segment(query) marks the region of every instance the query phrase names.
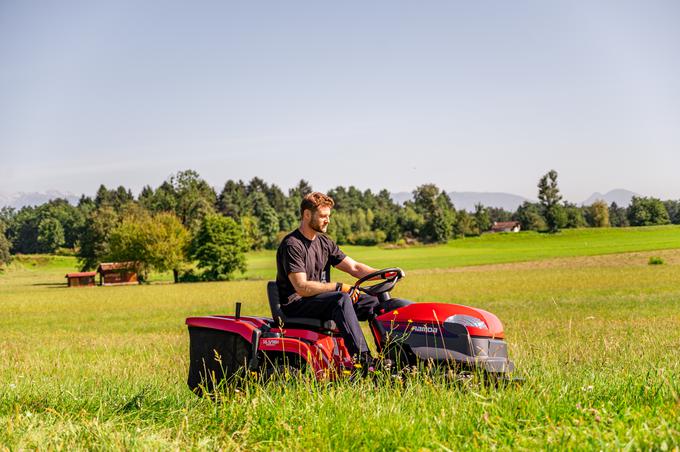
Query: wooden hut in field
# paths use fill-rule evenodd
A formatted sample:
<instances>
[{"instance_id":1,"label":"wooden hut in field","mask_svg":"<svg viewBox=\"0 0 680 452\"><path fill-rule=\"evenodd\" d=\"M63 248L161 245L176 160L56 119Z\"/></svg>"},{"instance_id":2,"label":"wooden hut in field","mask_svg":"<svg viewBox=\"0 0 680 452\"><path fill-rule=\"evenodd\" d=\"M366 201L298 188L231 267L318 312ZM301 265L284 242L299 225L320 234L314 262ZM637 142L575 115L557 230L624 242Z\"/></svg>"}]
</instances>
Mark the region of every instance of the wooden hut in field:
<instances>
[{"instance_id":1,"label":"wooden hut in field","mask_svg":"<svg viewBox=\"0 0 680 452\"><path fill-rule=\"evenodd\" d=\"M116 285L126 285L139 284L135 262L117 262L115 263L100 263L97 270L100 276L100 280L99 284L103 286Z\"/></svg>"},{"instance_id":2,"label":"wooden hut in field","mask_svg":"<svg viewBox=\"0 0 680 452\"><path fill-rule=\"evenodd\" d=\"M65 277L67 280L68 287L80 287L95 286L95 280L96 274L95 270L90 272L78 272L68 273Z\"/></svg>"}]
</instances>

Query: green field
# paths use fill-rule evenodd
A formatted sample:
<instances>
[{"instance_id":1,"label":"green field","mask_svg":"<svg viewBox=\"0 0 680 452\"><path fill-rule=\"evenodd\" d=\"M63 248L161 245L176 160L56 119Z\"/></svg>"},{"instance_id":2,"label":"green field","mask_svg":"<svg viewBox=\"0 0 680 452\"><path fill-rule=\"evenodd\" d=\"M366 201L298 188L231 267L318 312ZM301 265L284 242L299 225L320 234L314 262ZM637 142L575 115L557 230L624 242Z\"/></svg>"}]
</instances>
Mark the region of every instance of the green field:
<instances>
[{"instance_id":1,"label":"green field","mask_svg":"<svg viewBox=\"0 0 680 452\"><path fill-rule=\"evenodd\" d=\"M65 288L64 274L76 266L73 257L22 258L0 278L0 444L10 449L41 448L103 448L268 450L443 449L642 449L671 450L680 446L680 227L661 227L601 230L576 230L554 235L528 233L499 235L453 241L447 245L394 249L346 247L347 253L376 267L399 265L407 270L407 277L394 292L398 297L469 304L495 312L504 323L512 357L525 381L524 385L496 388L475 384L457 384L424 374L407 379L322 384L307 380L263 386L255 384L238 393L227 393L215 400L197 398L185 387L189 341L183 321L186 316L232 312L234 300L242 300L246 314L267 314L263 279L273 276L273 253L263 252L249 256L249 280L174 285L165 283L131 287ZM647 265L651 256L662 257L663 265Z\"/></svg>"}]
</instances>

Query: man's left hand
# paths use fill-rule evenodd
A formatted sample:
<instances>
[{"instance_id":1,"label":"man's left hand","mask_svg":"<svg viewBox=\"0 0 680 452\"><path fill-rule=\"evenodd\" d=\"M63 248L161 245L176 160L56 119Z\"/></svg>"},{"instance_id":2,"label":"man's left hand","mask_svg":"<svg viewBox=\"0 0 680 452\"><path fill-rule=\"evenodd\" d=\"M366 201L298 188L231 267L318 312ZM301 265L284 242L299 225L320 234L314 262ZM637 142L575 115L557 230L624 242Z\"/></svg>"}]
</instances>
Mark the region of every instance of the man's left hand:
<instances>
[{"instance_id":1,"label":"man's left hand","mask_svg":"<svg viewBox=\"0 0 680 452\"><path fill-rule=\"evenodd\" d=\"M347 293L350 297L352 301L352 303L356 303L358 301L359 297L359 292L356 288L355 286L352 286L348 284L343 283L339 284L339 291L345 293Z\"/></svg>"}]
</instances>

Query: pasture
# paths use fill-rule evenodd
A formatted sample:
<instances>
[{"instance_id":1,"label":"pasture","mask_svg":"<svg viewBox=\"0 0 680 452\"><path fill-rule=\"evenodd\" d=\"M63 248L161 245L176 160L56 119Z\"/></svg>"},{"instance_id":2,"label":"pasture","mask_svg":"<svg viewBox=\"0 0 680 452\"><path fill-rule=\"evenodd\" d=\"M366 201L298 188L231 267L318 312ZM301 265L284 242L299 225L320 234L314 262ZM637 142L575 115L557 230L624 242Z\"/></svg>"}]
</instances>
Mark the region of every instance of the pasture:
<instances>
[{"instance_id":1,"label":"pasture","mask_svg":"<svg viewBox=\"0 0 680 452\"><path fill-rule=\"evenodd\" d=\"M0 279L0 444L10 449L35 448L97 448L269 450L412 450L422 448L438 450L568 448L573 449L674 449L680 444L680 227L600 230L579 230L550 235L528 233L500 235L453 241L446 245L395 249L344 247L347 253L376 267L399 265L408 272L393 294L418 301L442 301L473 305L496 313L505 325L511 355L525 384L498 388L475 384L457 384L423 375L401 381L385 379L327 384L307 380L264 386L254 384L237 393L226 393L215 400L197 398L187 388L188 336L183 321L186 316L232 312L235 299L243 301L245 314L268 314L264 281L274 275L274 255L270 250L249 255L249 279L218 283L172 284L162 283L131 287L66 288L63 276L76 265L72 257L29 258L12 266ZM651 256L663 258L663 265L648 265Z\"/></svg>"}]
</instances>

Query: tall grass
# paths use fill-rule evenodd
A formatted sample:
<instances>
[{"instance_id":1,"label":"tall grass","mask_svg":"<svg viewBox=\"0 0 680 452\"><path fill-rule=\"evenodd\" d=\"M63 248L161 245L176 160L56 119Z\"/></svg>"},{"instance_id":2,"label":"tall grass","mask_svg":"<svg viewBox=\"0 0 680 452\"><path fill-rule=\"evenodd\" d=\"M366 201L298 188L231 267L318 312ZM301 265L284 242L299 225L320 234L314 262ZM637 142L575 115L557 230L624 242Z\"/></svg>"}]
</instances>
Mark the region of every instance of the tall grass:
<instances>
[{"instance_id":1,"label":"tall grass","mask_svg":"<svg viewBox=\"0 0 680 452\"><path fill-rule=\"evenodd\" d=\"M567 258L473 268L445 267L412 269L393 294L405 298L470 304L495 312L505 324L510 353L525 384L496 387L474 381L454 383L444 377L422 374L401 380L382 378L324 384L308 378L266 385L249 384L239 392L227 391L212 399L195 397L185 385L188 363L188 335L182 320L188 316L232 312L234 300L244 301L244 314L268 314L264 281L65 289L62 265L15 267L0 278L0 444L12 449L36 448L157 449L220 448L228 450L299 450L492 449L672 449L680 444L680 250L655 251L667 264L648 266L649 253ZM366 250L377 255L394 251Z\"/></svg>"}]
</instances>

